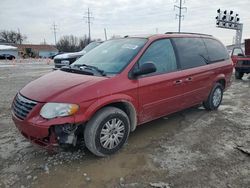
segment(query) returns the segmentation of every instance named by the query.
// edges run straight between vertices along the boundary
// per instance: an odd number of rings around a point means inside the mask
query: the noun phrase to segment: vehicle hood
[[[68,53],[60,54],[55,56],[54,59],[64,59],[73,58],[85,55],[87,53],[85,51],[82,51],[78,52]]]
[[[57,70],[43,76],[27,84],[24,88],[19,91],[24,96],[32,100],[40,102],[71,102],[78,99],[75,97],[79,97],[83,90],[86,91],[85,89],[97,83],[107,79],[109,79],[105,77],[101,77],[85,75],[65,72],[60,70]]]
[[[237,57],[238,62],[240,60],[250,60],[250,57]]]

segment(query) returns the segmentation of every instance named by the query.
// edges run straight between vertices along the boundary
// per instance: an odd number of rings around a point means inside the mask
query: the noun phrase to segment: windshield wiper
[[[68,66],[63,66],[60,70],[67,72],[81,74],[90,75],[94,75],[94,73],[87,71],[86,71],[79,69],[73,69],[72,67]]]
[[[106,76],[106,74],[104,70],[102,70],[95,66],[84,64],[76,64],[72,66],[78,67],[82,70],[86,70],[85,69],[90,70],[94,70],[94,71],[99,73],[100,75],[105,76]],[[80,67],[82,67],[86,67],[83,69]]]

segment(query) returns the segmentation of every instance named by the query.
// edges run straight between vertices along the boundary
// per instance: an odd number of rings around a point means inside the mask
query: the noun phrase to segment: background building
[[[18,52],[19,56],[25,58],[30,57],[34,57],[47,58],[53,56],[58,53],[58,49],[54,46],[45,44],[36,45],[30,44],[13,44],[18,48]]]

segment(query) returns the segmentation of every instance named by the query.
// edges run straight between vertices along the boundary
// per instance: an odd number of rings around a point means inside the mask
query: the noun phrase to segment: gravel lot
[[[53,154],[47,152],[42,149],[32,145],[20,135],[11,119],[10,106],[14,96],[22,87],[31,81],[51,71],[54,64],[47,61],[30,60],[24,63],[0,61],[0,184],[0,188],[15,187],[13,188],[35,187],[84,187],[88,188],[101,187],[135,188],[148,187],[175,187],[179,188],[188,187],[195,187],[246,188],[250,186],[250,79],[246,76],[241,80],[235,80],[229,90],[224,93],[224,99],[218,111],[208,112],[201,107],[195,107],[148,123],[137,128],[135,132],[130,135],[127,145],[118,154],[105,158],[97,158],[85,149],[76,149]]]

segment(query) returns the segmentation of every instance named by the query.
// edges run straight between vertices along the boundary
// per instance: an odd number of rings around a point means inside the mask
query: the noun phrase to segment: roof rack
[[[184,32],[167,32],[164,34],[192,34],[206,36],[211,36],[213,35],[205,34],[198,33]]]

